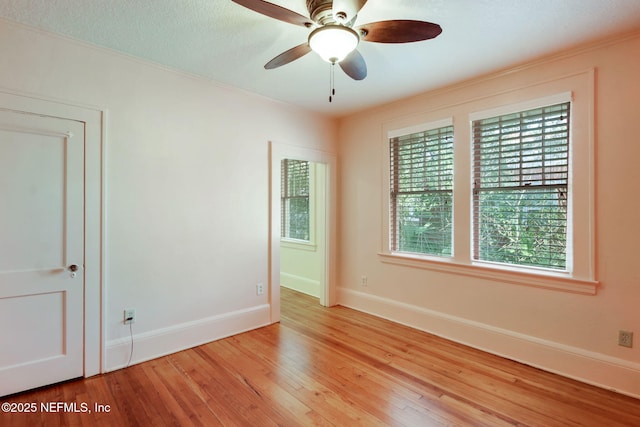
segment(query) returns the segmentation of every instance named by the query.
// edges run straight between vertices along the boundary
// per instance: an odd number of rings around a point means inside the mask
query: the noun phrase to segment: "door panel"
[[[0,234],[3,238],[3,242],[12,242],[12,248],[0,258],[0,271],[13,270],[23,270],[59,266],[63,265],[63,244],[64,204],[51,201],[62,201],[64,196],[64,153],[64,142],[57,138],[53,142],[51,136],[25,133],[12,129],[0,129],[0,139],[2,146],[0,161],[0,179],[2,191],[2,205],[0,205]]]
[[[0,312],[5,320],[16,319],[23,319],[17,322],[11,322],[11,345],[3,345],[4,350],[0,355],[0,366],[9,366],[32,362],[40,358],[50,358],[64,353],[64,343],[62,339],[64,337],[63,324],[60,320],[63,318],[64,296],[62,292],[40,294],[0,299]],[[36,317],[32,316],[26,317],[22,315],[36,310],[40,314]]]
[[[83,372],[83,298],[84,290],[83,255],[84,125],[78,122],[0,109],[0,396],[80,376]],[[73,263],[80,268],[74,274],[68,269]]]

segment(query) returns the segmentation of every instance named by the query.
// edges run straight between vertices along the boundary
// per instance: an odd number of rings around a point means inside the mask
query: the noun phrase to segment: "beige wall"
[[[339,303],[406,323],[451,339],[580,379],[640,396],[640,344],[631,349],[617,346],[618,329],[632,330],[640,337],[640,275],[637,261],[640,226],[638,222],[640,170],[637,163],[640,156],[638,105],[640,97],[640,35],[635,35],[612,42],[569,52],[510,70],[355,114],[342,120],[339,128],[340,192],[339,207],[340,250]],[[586,295],[494,280],[461,271],[446,272],[387,263],[378,253],[384,252],[386,195],[385,129],[397,124],[411,124],[452,117],[457,130],[455,150],[469,151],[469,113],[499,105],[514,103],[571,89],[572,84],[583,85],[595,68],[595,83],[595,216],[596,222],[595,269],[600,283],[596,295]],[[468,164],[456,164],[456,183],[468,176]],[[457,232],[468,230],[469,226],[458,222]],[[466,212],[456,212],[456,219],[468,217]],[[367,287],[363,287],[360,278],[368,275]]]
[[[126,364],[129,354],[129,328],[122,325],[123,308],[136,308],[138,318],[133,328],[136,344],[134,363],[270,322],[267,292],[257,297],[256,284],[269,282],[268,271],[268,140],[332,152],[335,144],[335,125],[331,120],[270,100],[101,49],[0,20],[0,89],[76,104],[96,106],[107,111],[104,147],[105,161],[104,182],[105,220],[104,311],[106,354],[105,369],[112,369]]]

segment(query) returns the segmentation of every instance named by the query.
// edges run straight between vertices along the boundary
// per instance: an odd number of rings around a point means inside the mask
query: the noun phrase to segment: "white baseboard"
[[[281,285],[287,288],[313,296],[317,298],[321,297],[320,296],[320,283],[319,281],[291,274],[284,272],[280,272],[281,281]]]
[[[135,335],[135,324],[133,324],[133,334],[134,350],[131,364],[136,364],[237,334],[268,325],[270,321],[270,306],[266,304],[259,306],[198,320]],[[106,355],[105,368],[107,372],[126,367],[130,357],[131,339],[128,335],[127,337],[106,342]]]
[[[337,294],[339,304],[421,330],[453,341],[560,375],[640,399],[640,364],[598,353],[542,339],[416,306],[340,287]]]

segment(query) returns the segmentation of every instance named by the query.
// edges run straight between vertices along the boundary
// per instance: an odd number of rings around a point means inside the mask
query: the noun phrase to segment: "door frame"
[[[274,323],[280,321],[280,250],[281,228],[281,200],[280,196],[281,188],[281,160],[286,159],[304,160],[326,165],[324,194],[317,196],[325,198],[324,231],[323,236],[317,236],[318,239],[324,239],[324,265],[321,269],[320,290],[320,304],[324,306],[331,306],[336,305],[337,301],[335,276],[336,272],[336,213],[337,163],[336,156],[330,153],[298,146],[277,143],[269,141],[269,273],[269,288],[270,321]]]
[[[84,378],[104,372],[104,339],[105,335],[103,318],[104,288],[104,226],[105,222],[104,197],[104,167],[103,144],[105,137],[106,110],[88,106],[74,105],[56,100],[48,100],[36,95],[13,92],[1,88],[0,93],[0,108],[51,117],[78,121],[84,123],[85,133],[84,182],[84,281],[83,368]]]

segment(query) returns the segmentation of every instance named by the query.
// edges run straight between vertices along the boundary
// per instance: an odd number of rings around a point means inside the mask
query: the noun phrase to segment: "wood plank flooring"
[[[282,288],[282,322],[104,375],[60,384],[0,399],[15,404],[36,403],[36,413],[0,413],[1,426],[259,426],[596,426],[640,426],[640,400],[590,386],[475,350],[413,329],[342,307],[322,308],[316,299]],[[57,408],[58,412],[43,412],[41,404]],[[96,411],[96,404],[102,405],[107,412]]]

